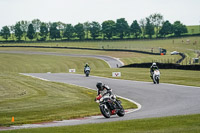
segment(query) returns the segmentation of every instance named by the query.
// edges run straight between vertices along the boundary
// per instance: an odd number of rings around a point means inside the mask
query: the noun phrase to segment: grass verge
[[[178,133],[196,133],[200,132],[200,115],[198,114],[196,115],[176,116],[171,117],[155,118],[144,119],[132,120],[124,121],[112,122],[96,124],[90,124],[73,126],[57,127],[46,128],[28,129],[23,129],[11,131],[5,131],[5,133],[37,133],[65,133],[63,132],[72,133],[95,133],[99,132],[106,133],[106,132],[113,133]]]

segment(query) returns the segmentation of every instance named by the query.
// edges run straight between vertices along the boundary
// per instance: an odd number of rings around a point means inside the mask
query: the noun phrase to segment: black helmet
[[[100,90],[104,89],[103,88],[102,85],[103,87],[103,83],[101,82],[97,82],[96,87]]]

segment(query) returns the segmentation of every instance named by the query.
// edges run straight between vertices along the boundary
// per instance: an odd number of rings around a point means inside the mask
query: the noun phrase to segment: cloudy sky
[[[40,19],[41,21],[48,22],[53,22],[60,21],[66,23],[70,23],[74,25],[78,23],[78,22],[82,23],[88,21],[96,21],[100,23],[106,20],[115,20],[119,18],[125,18],[130,25],[133,20],[139,20],[143,18],[147,17],[151,14],[156,13],[161,13],[164,17],[165,20],[169,20],[172,23],[177,20],[180,20],[183,24],[188,25],[200,25],[200,0],[0,0],[0,27],[7,25],[14,25],[18,21],[25,20],[30,21],[36,18]]]

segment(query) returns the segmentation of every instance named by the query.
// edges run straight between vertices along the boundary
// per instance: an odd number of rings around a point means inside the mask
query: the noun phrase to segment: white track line
[[[41,78],[27,74],[22,73],[18,73],[25,76],[29,76],[30,77],[35,78],[46,81],[50,81],[49,80],[42,78]]]

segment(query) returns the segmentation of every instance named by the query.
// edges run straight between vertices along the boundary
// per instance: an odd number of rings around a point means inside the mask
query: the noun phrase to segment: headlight
[[[101,98],[100,101],[101,103],[103,100],[103,98]]]

